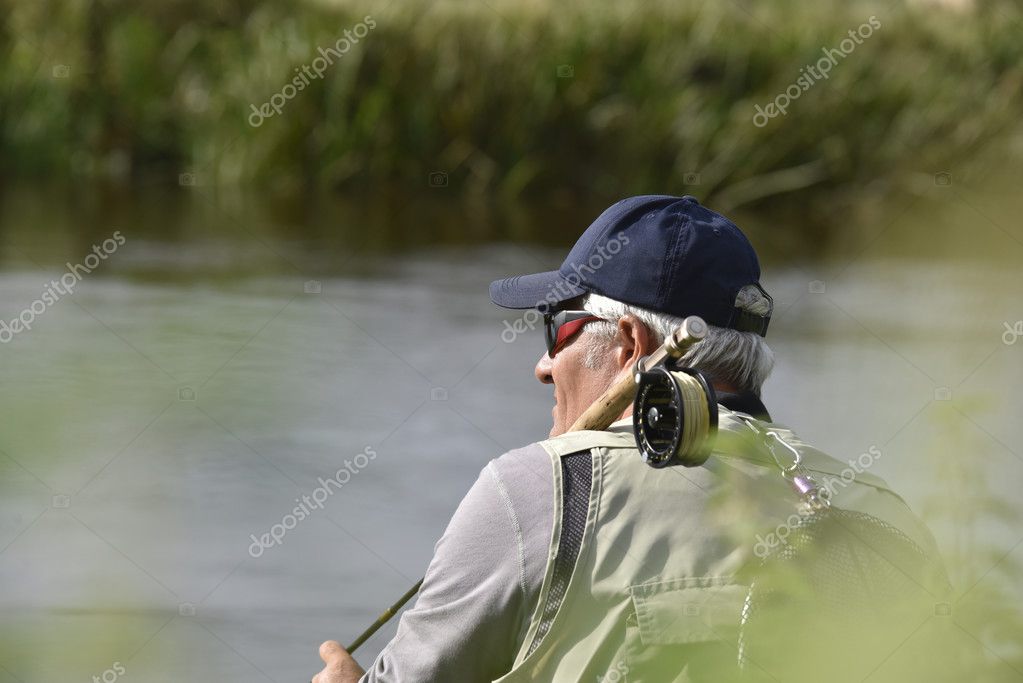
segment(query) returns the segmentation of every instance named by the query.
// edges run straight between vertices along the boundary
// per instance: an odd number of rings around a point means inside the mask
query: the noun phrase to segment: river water
[[[547,435],[553,393],[531,375],[543,346],[541,330],[501,337],[516,315],[490,305],[486,286],[497,277],[555,267],[592,212],[552,210],[546,226],[523,218],[479,227],[472,212],[451,200],[420,212],[367,212],[352,203],[261,213],[240,199],[200,189],[200,199],[153,191],[125,200],[36,191],[6,194],[0,206],[0,320],[14,320],[97,245],[104,255],[70,292],[37,306],[30,326],[0,345],[0,615],[0,682],[93,680],[305,681],[319,669],[316,646],[327,637],[348,641],[420,576],[454,507],[490,458]],[[1019,581],[1020,489],[1023,478],[1023,325],[1023,229],[1011,201],[992,209],[966,188],[940,195],[941,188],[898,200],[825,240],[749,217],[742,223],[764,255],[764,284],[777,301],[769,338],[778,360],[764,397],[775,418],[844,461],[877,447],[883,454],[872,467],[928,519],[959,583]],[[392,623],[358,653],[366,665],[394,632]],[[319,496],[323,505],[291,519],[304,496]],[[280,523],[273,545],[253,543]],[[107,254],[102,245],[117,233],[124,240]]]

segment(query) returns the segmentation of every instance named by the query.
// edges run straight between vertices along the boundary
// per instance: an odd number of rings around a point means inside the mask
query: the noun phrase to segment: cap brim
[[[557,270],[512,277],[494,281],[490,286],[490,296],[493,303],[506,308],[523,309],[551,307],[557,308],[560,303],[584,295],[588,291],[568,280]]]

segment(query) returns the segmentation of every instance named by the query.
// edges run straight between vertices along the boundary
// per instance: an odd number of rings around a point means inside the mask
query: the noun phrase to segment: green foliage
[[[287,188],[425,187],[431,171],[447,171],[452,189],[471,194],[611,196],[649,191],[693,192],[723,208],[788,201],[820,219],[845,206],[890,192],[908,177],[963,164],[984,146],[1002,145],[1018,132],[1023,76],[1020,13],[1010,5],[988,3],[966,10],[860,2],[820,5],[785,0],[769,3],[642,2],[625,7],[600,0],[462,3],[397,0],[393,3],[256,0],[151,2],[96,0],[80,3],[7,1],[8,22],[0,35],[0,170],[9,175],[167,176],[197,169],[210,183],[238,182]],[[766,106],[823,54],[874,15],[881,27],[767,125],[753,125],[754,105]],[[246,122],[254,106],[261,105],[368,14],[377,27],[258,128]],[[53,77],[58,66],[67,65],[67,77]]]
[[[981,467],[977,460],[991,457],[992,442],[972,438],[966,415],[985,412],[990,407],[982,396],[963,399],[964,411],[950,407],[937,409],[929,422],[934,434],[931,462],[939,487],[922,511],[926,520],[941,535],[944,557],[953,585],[947,616],[928,626],[934,631],[930,643],[934,648],[926,659],[933,668],[924,678],[928,680],[960,680],[971,678],[988,681],[1018,680],[1023,668],[1023,656],[1019,636],[1023,631],[1023,616],[1019,609],[1018,589],[1022,566],[1011,550],[989,541],[993,530],[1003,527],[1011,530],[1012,537],[1019,528],[1020,514],[1014,506],[994,493],[989,481],[991,466]]]

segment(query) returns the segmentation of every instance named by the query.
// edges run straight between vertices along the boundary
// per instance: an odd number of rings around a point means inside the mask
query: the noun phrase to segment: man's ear
[[[627,315],[618,320],[617,343],[618,348],[615,353],[615,359],[620,369],[632,368],[640,358],[651,353],[655,348],[653,336],[647,326],[636,317]]]

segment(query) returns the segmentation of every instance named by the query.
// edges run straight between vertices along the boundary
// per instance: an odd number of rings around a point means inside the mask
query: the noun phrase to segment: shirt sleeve
[[[537,599],[542,582],[552,525],[553,483],[550,460],[540,446],[535,445],[508,453],[487,465],[462,501],[437,544],[416,604],[402,615],[397,632],[359,683],[374,683],[442,681],[492,681],[510,671]]]

